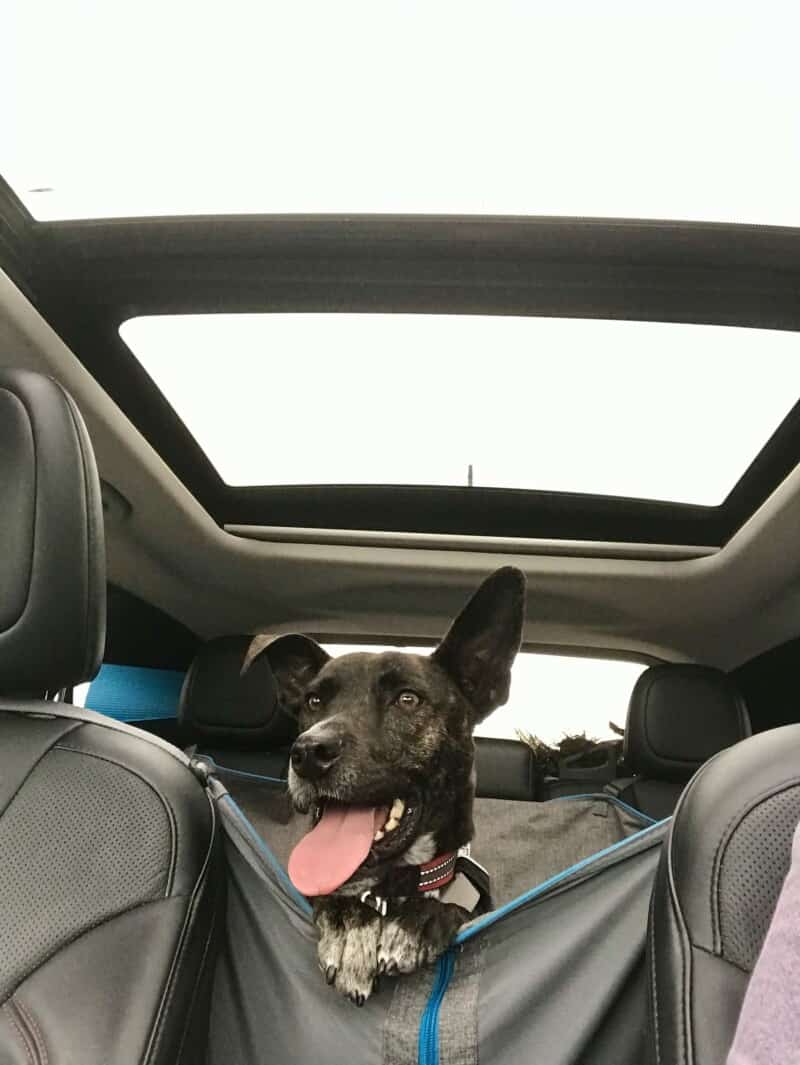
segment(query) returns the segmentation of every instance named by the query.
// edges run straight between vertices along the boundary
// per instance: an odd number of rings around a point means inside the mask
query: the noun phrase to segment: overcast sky
[[[466,484],[471,463],[475,485],[597,493],[716,505],[724,498],[800,395],[800,340],[795,333],[703,326],[590,320],[448,315],[266,314],[154,317],[124,323],[122,335],[200,443],[225,481],[233,485],[335,483]]]
[[[4,0],[3,61],[0,65],[0,173],[8,177],[39,218],[140,213],[383,211],[553,214],[718,220],[796,225],[800,221],[797,59],[800,6],[785,0],[674,0],[660,5],[633,0],[482,0],[293,2],[180,0]]]

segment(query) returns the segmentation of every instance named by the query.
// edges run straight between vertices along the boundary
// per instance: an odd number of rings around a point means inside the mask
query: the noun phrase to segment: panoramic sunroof
[[[475,486],[596,494],[714,506],[721,503],[800,396],[800,339],[795,333],[685,324],[495,316],[274,313],[141,317],[123,323],[120,334],[229,486],[353,484]]]
[[[800,154],[796,148],[800,100],[796,72],[800,8],[783,0],[723,7],[684,2],[656,6],[632,0],[581,0],[566,4],[496,0],[491,5],[409,0],[401,5],[349,0],[313,6],[287,3],[204,5],[143,0],[123,16],[118,4],[93,5],[81,14],[74,4],[11,2],[0,82],[5,109],[0,170],[37,219],[234,212],[385,212],[558,215],[800,224]]]

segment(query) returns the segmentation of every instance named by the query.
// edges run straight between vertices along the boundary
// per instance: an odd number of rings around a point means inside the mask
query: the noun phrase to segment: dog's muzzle
[[[291,748],[290,757],[292,768],[299,777],[312,781],[318,780],[328,772],[341,756],[343,744],[341,738],[328,731],[317,731],[313,728],[299,736]]]

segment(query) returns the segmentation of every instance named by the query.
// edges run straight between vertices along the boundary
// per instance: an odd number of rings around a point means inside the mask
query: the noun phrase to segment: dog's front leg
[[[377,977],[378,959],[378,946],[380,939],[381,919],[378,913],[364,905],[359,899],[350,897],[325,896],[314,900],[314,920],[319,932],[318,956],[320,968],[328,982],[358,1006],[362,1006],[373,991]]]
[[[378,948],[378,974],[408,973],[433,963],[451,944],[459,928],[470,916],[467,911],[456,905],[444,903],[432,898],[410,898],[405,900],[383,920]]]

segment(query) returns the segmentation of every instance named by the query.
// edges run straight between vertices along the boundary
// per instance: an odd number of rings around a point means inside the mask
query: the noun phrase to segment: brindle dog
[[[474,766],[473,726],[508,699],[512,664],[520,646],[524,615],[525,583],[522,571],[508,567],[495,572],[480,587],[431,656],[396,652],[348,654],[332,659],[315,641],[300,635],[281,636],[259,653],[268,655],[282,705],[297,717],[301,732],[290,753],[289,790],[297,810],[312,813],[314,826],[294,851],[288,869],[298,888],[313,899],[320,967],[327,980],[359,1006],[368,999],[382,973],[409,972],[432,962],[446,949],[469,914],[463,909],[425,893],[403,896],[386,885],[401,883],[404,870],[457,850],[473,837]],[[379,897],[383,888],[389,896],[386,914],[378,913],[360,898],[369,890]]]

